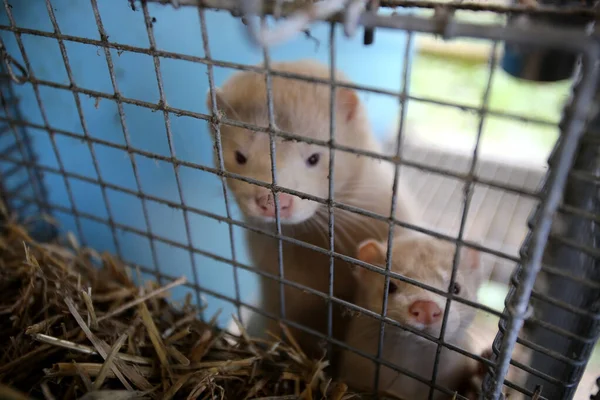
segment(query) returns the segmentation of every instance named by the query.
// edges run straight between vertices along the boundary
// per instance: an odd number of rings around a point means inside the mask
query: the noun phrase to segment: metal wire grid
[[[42,172],[31,165],[9,163],[2,165],[0,183],[1,198],[5,206],[26,221],[28,217],[34,216],[43,213],[49,214],[50,210],[42,199],[47,199],[47,192],[43,182]],[[24,162],[35,164],[36,157],[31,145],[30,138],[26,131],[26,127],[14,125],[4,120],[0,125],[0,136],[2,157],[16,158]],[[0,64],[0,71],[3,75],[0,79],[0,104],[6,115],[14,115],[16,119],[23,119],[18,108],[18,100],[12,88],[10,79],[5,75],[7,72],[4,64]],[[55,234],[55,229],[44,226],[30,226],[33,235],[41,239],[51,237]],[[30,193],[36,201],[32,203],[18,198],[24,193]],[[45,232],[39,228],[50,229]]]
[[[148,238],[152,246],[153,270],[140,266],[141,271],[153,272],[159,280],[175,278],[163,273],[159,268],[154,242],[158,241],[189,251],[193,263],[195,253],[233,265],[237,280],[237,267],[279,281],[281,287],[288,285],[322,297],[330,306],[334,302],[379,319],[382,337],[386,323],[403,328],[432,341],[438,345],[438,353],[443,345],[495,368],[497,379],[493,381],[490,390],[491,398],[498,398],[514,344],[518,342],[566,363],[577,363],[570,357],[558,354],[524,339],[517,339],[535,274],[540,267],[540,255],[547,237],[552,214],[558,206],[558,201],[580,133],[586,110],[582,105],[591,102],[597,72],[590,67],[597,61],[597,49],[587,36],[568,30],[524,29],[454,24],[451,30],[429,19],[407,16],[382,17],[375,15],[361,17],[361,24],[373,27],[384,27],[458,36],[480,37],[542,46],[551,45],[582,52],[584,56],[582,79],[570,113],[565,114],[563,134],[566,139],[559,149],[560,161],[549,181],[550,190],[543,194],[528,192],[516,187],[478,178],[474,174],[477,157],[477,145],[474,150],[469,174],[459,174],[402,159],[399,139],[394,156],[374,154],[358,149],[346,148],[335,143],[332,126],[330,141],[311,140],[277,129],[273,120],[271,95],[269,90],[270,125],[267,129],[223,118],[213,108],[211,116],[174,108],[167,105],[159,66],[161,58],[183,59],[208,65],[210,91],[214,97],[213,66],[222,66],[264,73],[268,88],[272,75],[308,80],[302,77],[269,70],[268,50],[264,51],[266,66],[262,68],[211,60],[203,7],[198,9],[205,57],[195,57],[157,50],[146,3],[142,3],[150,45],[147,49],[109,42],[95,0],[91,1],[101,41],[61,34],[49,0],[45,3],[55,32],[51,33],[17,27],[7,1],[3,1],[11,26],[0,26],[1,30],[14,32],[28,74],[24,80],[32,85],[43,117],[43,125],[31,123],[5,108],[6,116],[0,119],[9,125],[13,132],[23,128],[44,129],[50,136],[59,167],[53,168],[38,165],[35,160],[15,157],[2,153],[0,159],[39,174],[42,170],[63,176],[71,204],[70,209],[48,204],[43,196],[33,198],[16,193],[11,198],[37,203],[41,209],[67,212],[75,217],[79,236],[83,238],[80,219],[84,218],[107,224],[112,231],[117,253],[121,255],[116,234],[117,229],[132,232]],[[329,211],[338,208],[387,222],[390,226],[399,225],[456,243],[457,247],[466,246],[515,262],[527,263],[517,295],[512,298],[516,312],[501,313],[479,304],[465,300],[389,271],[390,253],[386,264],[386,286],[391,277],[411,283],[446,297],[449,301],[459,301],[507,320],[508,324],[497,363],[490,362],[447,343],[438,338],[422,333],[388,318],[333,297],[333,259],[343,260],[376,271],[372,266],[335,252],[333,246],[333,217],[329,217],[330,249],[326,250],[282,235],[280,228],[275,235],[233,219],[229,212],[223,217],[186,205],[183,201],[179,177],[177,183],[182,203],[170,202],[142,192],[134,154],[172,163],[175,167],[187,166],[215,174],[221,178],[226,200],[227,192],[224,178],[234,178],[270,189],[275,193],[284,192],[325,204]],[[396,164],[396,177],[402,164],[432,173],[453,177],[465,181],[464,209],[459,236],[455,238],[337,202],[333,198],[333,188],[331,184],[327,200],[283,188],[276,184],[276,171],[272,165],[272,184],[258,181],[224,171],[219,133],[216,142],[219,165],[215,168],[177,160],[172,143],[169,114],[183,115],[210,121],[218,132],[220,123],[269,133],[271,142],[271,161],[275,158],[275,138],[293,139],[324,146],[333,154],[333,150],[366,155]],[[237,226],[278,239],[280,244],[284,241],[317,251],[330,257],[330,292],[326,294],[285,279],[281,262],[279,275],[268,274],[236,261],[234,248],[231,260],[192,246],[189,230],[188,212],[226,222],[232,228]],[[541,199],[543,214],[533,232],[537,242],[533,247],[535,258],[526,257],[522,259],[461,239],[472,188],[475,183]],[[54,128],[49,124],[39,92],[39,85],[69,90],[73,93],[84,132],[85,140],[90,149],[98,179],[93,179],[66,171],[55,143],[56,134],[81,139],[79,134]],[[122,97],[117,84],[109,49],[123,50],[152,55],[160,94],[160,102],[155,104]],[[79,88],[73,80],[63,41],[71,41],[98,46],[104,49],[114,93],[110,94]],[[122,104],[131,104],[163,112],[169,143],[170,157],[161,156],[132,147]],[[68,74],[70,85],[36,79],[20,37],[23,33],[54,38],[58,41]],[[116,101],[126,143],[125,147],[91,137],[87,131],[79,100],[81,94]],[[136,177],[137,190],[132,190],[108,183],[102,179],[92,144],[99,144],[127,151]],[[146,203],[148,199],[183,211],[185,216],[187,244],[181,243],[158,236],[152,232]],[[105,194],[106,188],[138,196],[142,201],[147,233],[115,221]],[[108,213],[107,220],[76,209],[68,178],[78,179],[101,186]],[[423,101],[435,104],[456,107],[478,112],[482,122],[487,114],[545,124],[551,123],[488,110],[485,101],[489,94],[489,84],[481,109],[410,96],[405,82],[401,93],[397,93],[316,79],[309,81],[330,84],[333,94],[335,87],[346,87],[395,96],[402,105],[407,101]],[[272,315],[241,301],[237,281],[235,298],[228,297],[202,286],[195,272],[193,284],[187,284],[199,294],[203,292],[235,304],[239,311],[242,306],[271,318],[281,319],[285,323],[347,349],[347,345],[331,338],[331,322],[326,336],[285,319],[283,306],[280,315]],[[435,384],[435,376],[430,381],[380,359],[381,345],[377,357],[361,354],[377,363],[399,371],[430,385],[436,389],[449,392]],[[535,318],[530,318],[531,323],[579,341],[590,343],[591,338],[578,335]],[[555,384],[562,384],[561,377],[554,377],[512,361],[516,365],[530,373]],[[558,302],[553,302],[575,314],[598,319],[598,314]],[[563,207],[561,211],[595,220],[599,218],[585,210]],[[566,243],[594,257],[598,255],[597,249],[578,246],[574,243]],[[505,384],[529,395],[533,393],[506,380]],[[538,299],[552,303],[551,297],[541,293],[533,293]],[[573,172],[589,181],[594,181],[595,177],[584,172]],[[335,66],[335,50],[331,42],[331,67]],[[495,62],[493,58],[490,67],[490,83]],[[592,287],[597,286],[595,282],[582,282]],[[453,272],[455,277],[457,260],[455,256]],[[343,17],[332,16],[333,23]],[[564,272],[565,277],[578,280]],[[3,90],[3,100],[8,100]]]
[[[560,388],[550,388],[545,392],[553,397],[570,397],[574,394],[600,331],[598,319],[572,315],[551,303],[542,303],[532,296],[532,306],[540,318],[569,327],[573,333],[583,333],[589,337],[586,342],[573,342],[563,337],[558,337],[525,324],[524,332],[527,337],[541,346],[546,346],[550,343],[554,350],[563,354],[577,354],[577,361],[569,365],[550,365],[546,372],[553,375],[561,375],[567,384]],[[573,306],[588,309],[591,315],[598,312],[598,289],[567,280],[563,280],[560,276],[542,272],[536,285],[546,286],[548,292],[552,292],[557,302],[567,302]],[[580,253],[559,240],[550,237],[542,261],[559,265],[570,265],[570,270],[582,280],[598,282],[598,259]],[[573,216],[558,215],[553,230],[558,230],[571,241],[578,241],[583,245],[598,247],[598,223],[582,220]],[[577,176],[571,176],[567,180],[562,200],[563,204],[570,204],[583,209],[598,210],[597,185],[589,185],[579,180]],[[598,147],[580,145],[572,165],[596,175],[599,169],[597,156]],[[532,215],[528,223],[530,227],[535,226],[541,216],[539,207]],[[531,360],[531,366],[543,365],[546,360],[539,354]],[[530,251],[531,235],[523,244],[522,253],[526,254]],[[600,123],[597,113],[589,123],[591,129]],[[555,151],[548,162],[551,168],[555,167],[557,153]],[[522,270],[517,270],[514,279],[514,285],[518,287]],[[502,321],[499,326],[501,335],[506,328],[506,321]],[[529,382],[537,385],[541,383],[533,377]]]
[[[550,158],[551,169],[546,181],[540,192],[549,196],[539,204],[529,223],[532,230],[522,247],[522,253],[525,260],[529,257],[528,264],[520,265],[515,272],[514,284],[507,297],[505,311],[513,317],[499,323],[500,331],[494,343],[494,350],[499,360],[498,364],[502,365],[502,359],[511,358],[506,352],[506,344],[516,339],[529,314],[533,311],[528,303],[517,300],[523,292],[531,291],[536,283],[536,275],[540,270],[539,266],[544,256],[545,245],[548,241],[553,222],[552,218],[544,219],[544,214],[548,214],[548,203],[558,204],[562,200],[563,192],[553,192],[555,185],[562,180],[563,189],[569,178],[567,173],[561,173],[560,169],[565,167],[565,154],[571,153],[573,158],[568,161],[570,165],[576,156],[579,144],[578,142],[570,142],[568,134],[560,138]],[[570,113],[577,107],[577,91],[582,89],[582,80],[574,86],[572,102],[565,108],[562,122],[573,127]],[[508,363],[504,363],[504,368],[498,368],[488,376],[486,384],[489,391],[499,392],[501,388],[493,377],[501,376],[508,370]],[[579,380],[580,376],[573,381],[564,377],[563,387],[574,393],[574,388]],[[580,360],[571,363],[571,367],[578,368],[586,363],[588,359]],[[588,340],[594,341],[597,334],[593,328],[586,332],[592,335]],[[595,320],[594,312],[590,310],[590,317]],[[544,241],[544,246],[540,246],[539,240]],[[532,303],[537,300],[534,295]],[[590,68],[589,64],[582,68]],[[555,300],[553,305],[560,302]],[[582,137],[583,130],[579,133]]]

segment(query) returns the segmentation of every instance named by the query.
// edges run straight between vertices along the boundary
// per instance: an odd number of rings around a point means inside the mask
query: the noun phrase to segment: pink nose
[[[274,199],[272,193],[262,196],[256,198],[256,202],[263,216],[271,217],[275,217],[275,204]],[[291,216],[292,207],[293,203],[293,196],[285,193],[279,193],[279,211],[280,217],[287,218]]]
[[[409,311],[413,318],[418,322],[425,325],[430,325],[439,321],[442,315],[442,311],[434,302],[430,301],[416,301],[409,307]]]

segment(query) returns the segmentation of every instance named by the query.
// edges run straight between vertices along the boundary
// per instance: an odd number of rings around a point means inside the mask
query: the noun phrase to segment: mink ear
[[[223,90],[215,86],[215,95],[217,106],[216,105],[217,110],[226,115],[232,116],[232,110],[229,104],[225,99]],[[208,110],[208,114],[212,114],[213,109],[211,93],[209,89],[206,95],[206,105]]]
[[[343,117],[345,122],[349,122],[355,118],[360,104],[360,101],[357,94],[354,90],[347,88],[339,88],[336,95],[336,99],[338,106],[338,113]]]
[[[379,242],[373,239],[369,239],[359,244],[357,251],[357,259],[364,262],[372,264],[380,264],[385,262],[385,254],[384,250]]]
[[[359,244],[356,256],[357,259],[366,263],[377,265],[381,265],[385,263],[385,249],[381,244],[381,243],[373,239],[368,239]],[[369,279],[370,273],[368,269],[355,264],[353,273],[356,279],[360,282],[362,282]]]

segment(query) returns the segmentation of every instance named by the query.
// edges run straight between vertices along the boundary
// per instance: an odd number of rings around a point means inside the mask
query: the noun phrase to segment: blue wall
[[[399,32],[377,31],[375,45],[362,47],[362,30],[350,41],[338,28],[336,64],[358,83],[399,91],[406,36]],[[157,18],[154,24],[157,46],[162,50],[203,57],[198,12],[190,8],[173,9],[167,6],[150,4],[150,16]],[[202,113],[208,113],[204,103],[208,87],[206,65],[179,60],[161,59],[161,67],[168,104],[174,107]],[[261,51],[249,45],[240,21],[223,12],[209,11],[206,15],[213,59],[254,65],[262,60]],[[126,97],[154,103],[160,101],[152,58],[148,55],[111,50],[120,91]],[[111,42],[147,48],[149,44],[141,10],[133,11],[126,0],[99,0],[99,11]],[[103,49],[89,45],[65,41],[76,84],[82,88],[113,94]],[[170,156],[162,112],[124,104],[127,125],[133,146],[158,155]],[[212,166],[212,146],[204,120],[170,115],[177,158],[199,164]],[[214,175],[182,166],[179,172],[187,205],[226,216],[220,182]],[[25,34],[22,38],[36,78],[69,85],[57,40]],[[116,105],[113,101],[80,95],[85,120],[91,136],[121,145],[125,142]],[[100,40],[90,2],[78,0],[52,0],[53,8],[63,34]],[[142,190],[154,196],[179,203],[174,168],[167,163],[136,155]],[[72,94],[68,91],[40,86],[41,96],[51,127],[82,135],[83,131]],[[302,34],[291,42],[272,49],[272,60],[290,60],[311,57],[328,63],[328,24],[318,24],[310,31],[320,44]],[[192,246],[231,259],[228,225],[190,213]],[[125,151],[94,143],[102,177],[106,182],[133,190],[137,189],[130,160]],[[66,171],[97,179],[88,145],[83,141],[58,134],[55,139]],[[187,245],[182,212],[148,200],[151,227],[154,234]],[[234,298],[232,266],[195,254],[201,285],[229,297]],[[147,231],[140,198],[108,188],[107,194],[116,222],[143,231]],[[12,12],[18,26],[49,32],[53,31],[44,0],[12,0]],[[399,109],[395,98],[370,94],[361,94],[368,108],[375,132],[382,137],[394,123]],[[108,215],[99,186],[69,177],[77,210],[105,219]],[[192,277],[190,257],[186,251],[155,240],[158,266],[167,275]],[[126,260],[152,268],[153,262],[149,238],[118,229],[117,236]],[[99,250],[115,251],[110,226],[82,217],[83,242]],[[44,124],[31,84],[14,85],[24,118],[35,124]],[[28,129],[41,165],[59,168],[47,131]],[[71,208],[64,181],[60,175],[46,172],[44,178],[51,204]],[[235,309],[230,303],[207,295],[209,316],[222,307],[222,324]],[[252,274],[240,270],[241,298],[245,301],[252,299],[255,280]],[[13,33],[2,30],[1,34],[9,53],[21,63],[22,58]],[[66,230],[77,231],[72,214],[57,211],[53,213]],[[236,256],[239,261],[248,263],[240,231],[236,229]],[[234,71],[215,67],[215,81],[220,84]],[[0,14],[0,24],[9,25],[6,13],[3,9]],[[14,165],[0,158],[0,166],[4,171]],[[182,287],[173,294],[180,299],[188,289]],[[234,207],[233,216],[239,219],[239,211]]]

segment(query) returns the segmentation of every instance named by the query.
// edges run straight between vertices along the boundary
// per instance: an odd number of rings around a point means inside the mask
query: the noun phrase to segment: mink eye
[[[398,288],[396,284],[390,281],[389,283],[388,292],[390,294],[392,294],[396,292]]]
[[[452,292],[453,294],[458,295],[460,292],[461,288],[459,284],[460,283],[454,283],[452,287]]]
[[[307,162],[308,166],[314,166],[319,162],[320,158],[320,154],[318,153],[314,153],[308,158],[306,162]]]
[[[235,155],[236,161],[239,164],[244,164],[247,162],[247,158],[241,153],[242,152],[236,151]]]

